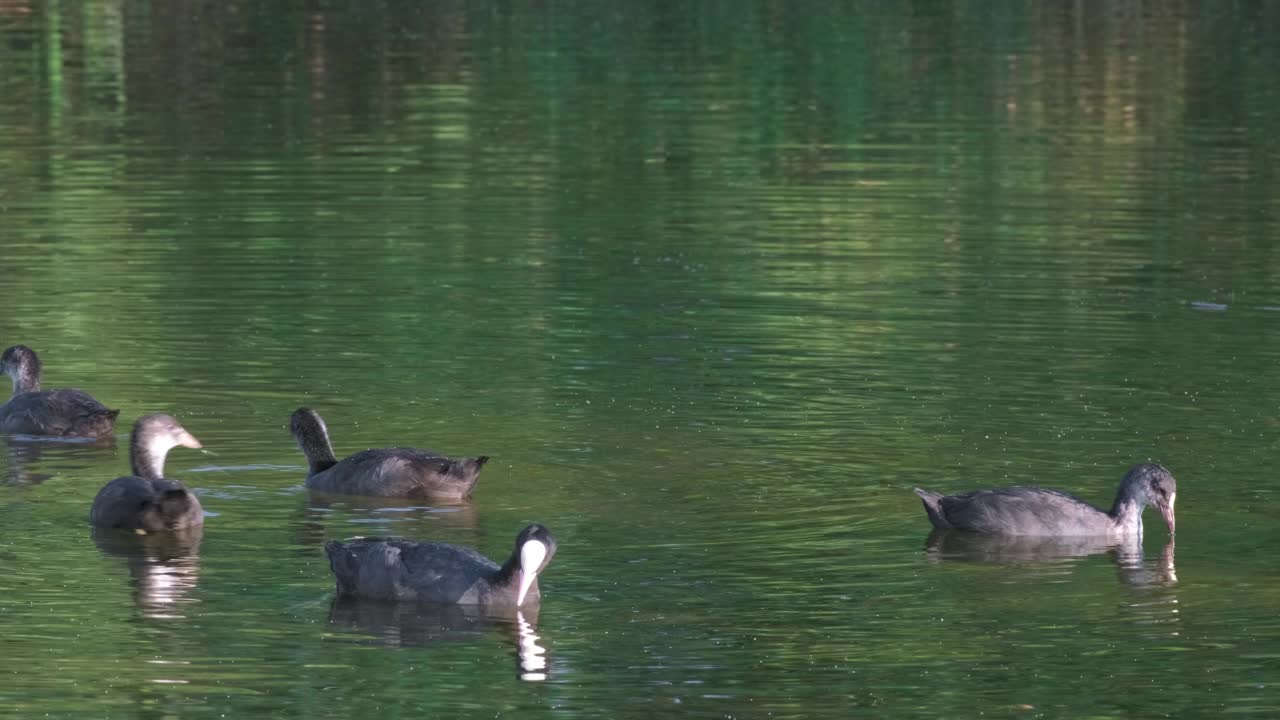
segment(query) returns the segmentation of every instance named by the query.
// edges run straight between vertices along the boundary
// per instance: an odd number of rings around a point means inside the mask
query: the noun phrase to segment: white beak
[[[522,605],[528,591],[536,579],[537,573],[547,554],[547,548],[545,544],[536,540],[529,540],[521,547],[520,556],[521,575],[517,600],[517,607]]]

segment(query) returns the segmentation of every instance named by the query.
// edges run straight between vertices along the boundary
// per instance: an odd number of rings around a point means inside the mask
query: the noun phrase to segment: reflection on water
[[[943,717],[960,707],[1002,718],[1024,702],[1046,717],[1280,716],[1270,683],[1280,645],[1272,508],[1280,485],[1258,472],[1273,449],[1280,319],[1280,50],[1280,3],[972,3],[303,3],[0,0],[1,335],[62,357],[50,386],[87,385],[132,416],[164,408],[189,416],[218,459],[177,452],[168,464],[218,506],[199,550],[199,585],[183,592],[182,561],[104,558],[82,530],[94,492],[127,465],[127,451],[47,447],[37,460],[0,450],[0,613],[6,627],[0,705],[28,717],[119,716],[131,689],[163,687],[170,702],[145,707],[179,717],[421,717],[424,699],[438,715],[650,717],[679,702],[688,716]],[[337,630],[347,643],[319,633],[334,585],[320,546],[335,536],[389,534],[459,543],[506,555],[514,528],[538,520],[564,534],[537,631],[556,640],[550,682],[498,695],[521,645],[519,619],[420,650],[390,650],[378,632],[402,642],[441,632],[392,617],[381,630]],[[1103,468],[1159,456],[1188,487],[1177,568],[1121,550],[1027,561],[1025,550],[983,550],[1015,564],[922,560],[919,504],[892,489],[929,473],[1041,484],[1110,500],[1117,480]],[[304,402],[360,419],[341,433],[344,448],[381,447],[393,436],[495,455],[470,507],[368,505],[309,496],[285,419]],[[157,656],[187,660],[188,687],[158,686],[137,668]],[[433,673],[390,688],[386,672],[415,654],[434,659]],[[190,621],[141,619],[134,603]],[[353,679],[378,693],[325,691]],[[1190,631],[1168,640],[1175,606]],[[538,674],[536,652],[517,671]]]
[[[1175,541],[1171,538],[1162,549],[1159,557],[1146,560],[1139,546],[1137,553],[1121,553],[1117,559],[1117,567],[1121,581],[1136,588],[1149,588],[1171,586],[1178,582],[1175,564]]]
[[[43,452],[43,444],[5,441],[8,459],[9,460],[5,475],[5,482],[17,485],[32,485],[41,483],[51,478],[52,474],[37,470],[39,460]]]
[[[416,514],[428,514],[441,521],[461,525],[473,525],[476,520],[475,507],[468,501],[426,504],[420,499],[385,497],[370,497],[327,493],[309,490],[307,492],[309,509],[322,515],[335,509],[344,509],[356,514],[366,515],[370,517],[381,515],[394,515],[399,513]]]
[[[549,667],[546,656],[546,651],[537,641],[541,638],[536,632],[535,624],[528,619],[523,611],[516,610],[516,624],[518,635],[518,649],[517,658],[520,669],[520,679],[527,681],[543,681],[549,677]],[[536,608],[533,616],[536,620]]]
[[[427,539],[449,539],[453,541],[462,541],[473,536],[479,525],[479,514],[474,504],[469,501],[447,504],[424,505],[421,500],[332,494],[303,490],[304,505],[303,518],[297,523],[297,537],[300,544],[318,547],[334,536],[371,535],[391,535]]]
[[[17,485],[35,485],[46,481],[53,477],[52,473],[44,472],[42,468],[45,464],[51,464],[64,469],[68,466],[89,466],[95,457],[94,451],[113,451],[117,445],[114,437],[90,439],[80,438],[51,438],[23,435],[0,436],[0,444],[4,445],[8,462],[4,472],[5,482]]]
[[[504,632],[512,639],[516,654],[518,675],[522,680],[537,681],[546,680],[550,672],[545,649],[539,642],[541,638],[536,631],[538,609],[489,608],[472,605],[438,605],[422,603],[401,603],[373,601],[347,597],[334,597],[329,612],[329,624],[361,633],[356,639],[370,639],[375,643],[392,647],[411,647],[460,642],[475,642],[496,630]]]
[[[203,526],[181,530],[143,534],[121,529],[94,527],[91,532],[94,543],[106,554],[124,559],[127,566],[135,603],[144,617],[155,619],[185,619],[186,606],[198,602],[191,594],[199,579],[199,548],[203,534]]]
[[[1140,538],[1118,539],[1094,536],[1043,537],[1037,536],[1012,536],[969,532],[950,529],[934,529],[926,540],[926,556],[935,563],[952,561],[1006,564],[1035,564],[1068,571],[1081,558],[1105,553],[1113,556],[1120,579],[1126,584],[1135,587],[1169,586],[1177,582],[1174,560],[1174,543],[1171,538],[1157,559],[1145,560]]]

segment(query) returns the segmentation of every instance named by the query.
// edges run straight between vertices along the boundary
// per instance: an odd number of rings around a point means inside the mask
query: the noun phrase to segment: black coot
[[[548,565],[556,550],[556,542],[550,531],[540,524],[532,524],[519,533],[511,555],[501,567],[471,548],[443,543],[422,543],[396,539],[369,538],[345,542],[330,541],[325,547],[337,584],[337,595],[383,600],[422,601],[438,603],[517,607],[537,605],[541,600],[536,577]]]

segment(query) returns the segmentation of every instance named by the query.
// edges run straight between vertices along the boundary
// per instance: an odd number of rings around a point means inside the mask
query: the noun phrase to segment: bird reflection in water
[[[395,498],[332,494],[312,490],[303,494],[303,520],[298,524],[297,547],[308,547],[322,544],[342,528],[341,534],[350,534],[350,526],[358,526],[361,534],[410,535],[458,531],[473,536],[478,528],[478,513],[470,501],[425,504],[419,499]]]
[[[73,438],[52,438],[23,435],[0,437],[0,442],[5,446],[8,464],[3,472],[4,482],[16,485],[37,485],[53,477],[57,473],[44,471],[44,466],[56,466],[62,472],[72,471],[89,466],[89,461],[98,459],[85,450],[114,450],[116,440],[113,436],[97,439]]]
[[[1097,554],[1111,554],[1116,562],[1117,571],[1122,582],[1134,588],[1167,587],[1177,582],[1174,560],[1174,541],[1170,539],[1158,559],[1149,561],[1144,558],[1140,538],[1122,539],[1092,536],[1014,536],[978,533],[954,530],[935,529],[926,540],[926,557],[935,562],[970,562],[1021,565],[1033,564],[1054,567],[1069,568],[1078,559]]]
[[[1177,583],[1174,553],[1175,549],[1174,539],[1170,539],[1162,550],[1159,558],[1149,561],[1145,560],[1140,543],[1136,547],[1136,552],[1126,552],[1118,556],[1117,565],[1121,580],[1131,586],[1138,588],[1149,588],[1171,586]]]
[[[536,642],[541,638],[536,634],[536,627],[525,618],[523,611],[516,610],[516,624],[518,636],[518,660],[521,670],[520,679],[527,681],[542,681],[548,678],[548,666],[545,649]]]
[[[182,530],[140,534],[134,531],[106,528],[93,528],[92,537],[96,545],[106,554],[124,559],[128,568],[135,603],[144,617],[155,619],[181,619],[183,606],[196,602],[190,595],[199,579],[199,547],[202,537],[203,527],[195,527]]]
[[[518,678],[528,681],[541,681],[549,678],[550,668],[546,648],[540,644],[541,637],[537,633],[538,608],[489,608],[473,605],[438,605],[425,603],[391,602],[368,600],[339,596],[333,600],[328,617],[331,625],[360,633],[364,637],[356,639],[394,647],[419,647],[442,643],[467,642],[477,641],[495,629],[506,632],[515,642]]]
[[[1144,560],[1139,545],[1137,553],[1121,556],[1116,564],[1122,583],[1134,590],[1136,596],[1128,606],[1128,612],[1132,613],[1137,623],[1150,629],[1151,636],[1180,635],[1180,615],[1178,598],[1175,589],[1177,578],[1174,560],[1174,542],[1172,538],[1164,547],[1159,558],[1151,561]]]
[[[1174,542],[1171,537],[1158,558],[1145,559],[1140,538],[1124,540],[1090,536],[1070,537],[1010,536],[935,529],[926,541],[926,557],[933,562],[957,562],[988,563],[1028,568],[1036,581],[1045,573],[1066,575],[1073,572],[1080,560],[1090,555],[1109,554],[1113,557],[1118,577],[1130,598],[1122,611],[1126,622],[1138,627],[1155,640],[1180,635],[1181,619],[1176,587],[1177,581],[1174,558]]]

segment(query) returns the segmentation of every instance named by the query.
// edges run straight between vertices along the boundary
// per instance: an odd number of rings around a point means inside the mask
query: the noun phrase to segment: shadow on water
[[[64,468],[68,466],[67,460],[73,460],[86,454],[102,450],[114,451],[116,446],[115,436],[98,439],[68,438],[51,438],[27,435],[11,435],[4,438],[3,442],[8,462],[4,470],[4,482],[16,485],[37,485],[54,477],[55,473],[44,472],[41,467],[49,461],[59,467]]]
[[[1120,580],[1126,585],[1137,588],[1167,587],[1177,583],[1173,540],[1167,543],[1158,559],[1146,560],[1140,540],[1123,541],[1097,536],[1059,537],[1004,536],[935,528],[926,540],[926,555],[932,562],[963,562],[1019,565],[1030,564],[1067,564],[1092,555],[1110,554],[1114,559]]]
[[[329,621],[332,626],[359,633],[353,640],[395,647],[419,647],[448,643],[477,641],[496,630],[505,634],[515,643],[517,674],[520,679],[530,681],[546,680],[550,671],[545,647],[538,643],[541,639],[536,630],[539,611],[537,607],[521,609],[455,605],[436,605],[421,603],[395,603],[336,596],[330,607]]]
[[[123,558],[127,566],[135,603],[144,617],[156,619],[183,618],[182,608],[198,601],[189,596],[199,580],[199,550],[204,528],[199,527],[176,531],[140,534],[128,530],[101,528],[93,528],[91,534],[93,541],[104,554]]]

